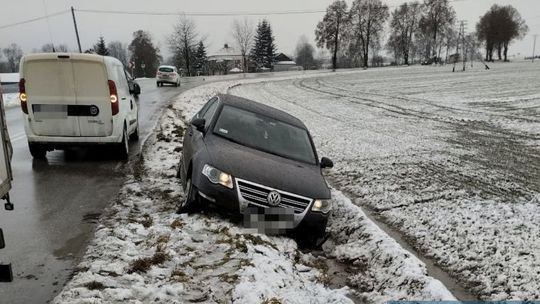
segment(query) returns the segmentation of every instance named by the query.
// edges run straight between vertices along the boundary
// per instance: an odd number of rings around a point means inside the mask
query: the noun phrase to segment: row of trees
[[[17,44],[13,43],[6,48],[0,50],[0,73],[8,73],[17,72],[19,67],[19,62],[23,55],[22,50]],[[3,60],[5,56],[5,61]]]
[[[257,70],[266,69],[271,69],[273,64],[277,48],[270,23],[264,19],[259,22],[256,28],[250,20],[246,18],[241,20],[235,20],[232,25],[231,35],[242,58],[240,67],[244,72],[252,68]],[[213,62],[224,66],[209,66],[205,43],[206,37],[201,36],[197,30],[195,22],[191,19],[184,16],[181,16],[174,28],[173,32],[169,40],[169,49],[173,55],[170,62],[184,70],[185,75],[208,74],[210,70],[221,69],[231,68],[226,64]]]
[[[315,31],[317,46],[332,51],[332,67],[368,67],[370,56],[373,64],[377,62],[378,52],[383,48],[383,39],[387,37],[385,48],[393,55],[395,63],[411,64],[413,60],[432,63],[448,61],[449,55],[456,56],[450,52],[462,44],[461,48],[475,55],[480,42],[486,47],[486,60],[493,60],[493,50],[497,50],[500,59],[503,52],[505,61],[510,43],[515,39],[523,37],[527,31],[527,26],[517,10],[511,6],[502,6],[494,5],[479,21],[476,33],[466,36],[456,30],[456,14],[448,0],[427,0],[404,3],[390,12],[389,7],[380,0],[354,0],[350,9],[344,0],[336,0],[329,6],[323,19],[319,22]],[[385,29],[388,24],[390,31],[386,36]],[[445,52],[445,60],[441,59]]]

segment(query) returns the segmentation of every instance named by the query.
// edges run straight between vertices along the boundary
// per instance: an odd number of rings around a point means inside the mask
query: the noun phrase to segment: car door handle
[[[122,97],[121,100],[126,100],[126,97]]]
[[[133,100],[130,99],[130,105],[132,111],[133,109]]]

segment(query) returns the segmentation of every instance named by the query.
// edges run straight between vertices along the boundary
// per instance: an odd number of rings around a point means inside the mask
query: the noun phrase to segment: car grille
[[[281,203],[277,206],[284,208],[291,208],[297,214],[303,213],[310,204],[312,200],[308,198],[296,195],[267,187],[250,182],[237,179],[237,183],[239,192],[243,199],[252,204],[255,205],[267,208],[271,207],[267,200],[268,194],[273,191],[280,193],[281,197]]]

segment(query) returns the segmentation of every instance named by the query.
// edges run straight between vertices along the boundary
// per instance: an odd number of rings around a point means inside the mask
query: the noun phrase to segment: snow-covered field
[[[188,91],[166,110],[156,132],[146,144],[140,160],[131,164],[128,179],[121,191],[101,219],[95,237],[73,278],[56,298],[54,303],[180,303],[189,302],[222,303],[380,303],[393,299],[453,300],[453,296],[442,284],[428,275],[424,264],[387,235],[365,216],[362,210],[337,190],[333,191],[334,211],[328,227],[330,238],[321,251],[309,251],[299,248],[293,240],[285,237],[271,237],[253,233],[226,216],[214,213],[191,215],[175,215],[175,205],[184,195],[175,176],[186,118],[191,117],[214,93],[232,91],[247,95],[260,93],[256,99],[278,106],[287,105],[276,101],[274,96],[265,94],[273,84],[251,79],[210,84]],[[321,139],[328,137],[328,132],[318,128],[314,130],[317,142],[324,152],[332,156],[331,149]],[[305,75],[283,77],[276,87],[302,81]],[[319,117],[307,119],[305,114],[301,116],[311,127]],[[348,72],[342,77],[355,77],[362,73]],[[331,130],[336,122],[326,126]],[[339,169],[347,167],[341,162]],[[333,155],[339,163],[343,160]]]
[[[257,100],[287,111],[303,120],[311,130],[321,154],[332,158],[337,166],[330,174],[333,185],[350,196],[356,204],[367,208],[404,235],[415,248],[434,260],[468,289],[484,299],[540,299],[540,173],[540,64],[523,63],[493,64],[488,71],[478,65],[464,73],[451,73],[451,67],[415,67],[399,69],[381,69],[327,77],[320,77],[238,86],[231,93]]]

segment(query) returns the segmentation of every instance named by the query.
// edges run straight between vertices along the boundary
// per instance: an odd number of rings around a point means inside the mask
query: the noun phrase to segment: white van
[[[46,54],[33,54],[22,57],[20,65],[20,81],[19,85],[21,106],[24,114],[25,128],[31,154],[35,158],[44,158],[47,151],[89,144],[115,144],[118,155],[125,158],[129,151],[128,139],[138,139],[138,108],[129,85],[124,67],[120,61],[114,58],[88,54],[68,53],[48,53]]]

